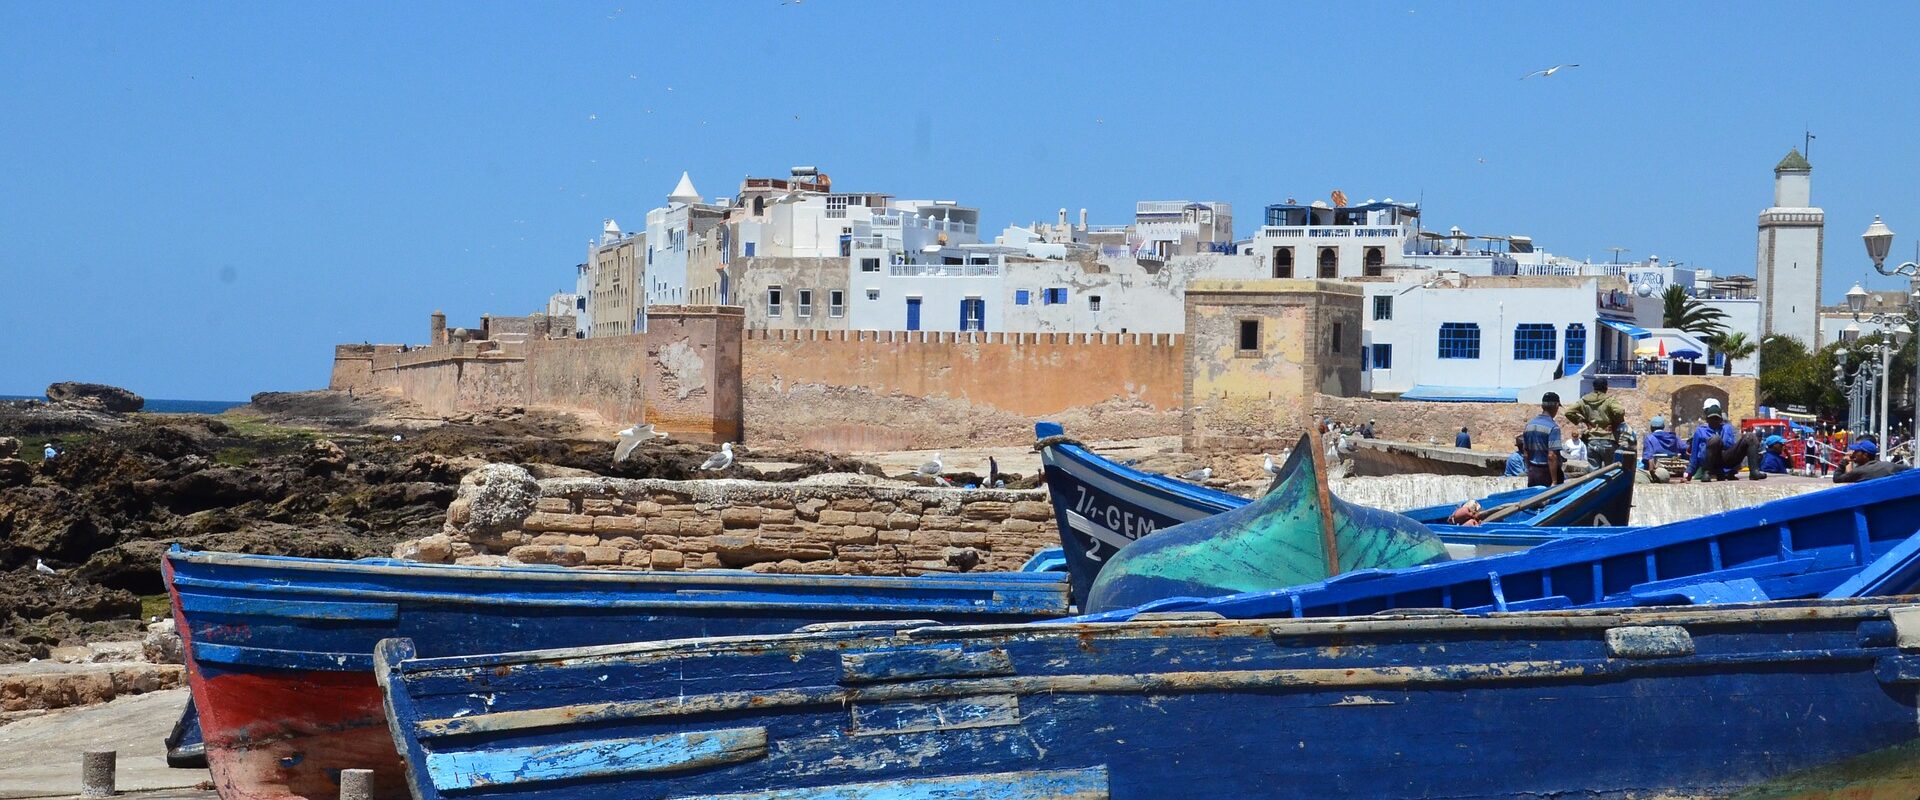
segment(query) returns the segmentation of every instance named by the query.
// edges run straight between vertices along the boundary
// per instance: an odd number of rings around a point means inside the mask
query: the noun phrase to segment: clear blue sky
[[[1920,227],[1920,97],[1909,60],[1920,5],[1850,6],[1842,13],[1814,4],[1436,4],[1422,0],[1349,4],[752,2],[660,4],[620,0],[586,3],[59,4],[0,2],[0,294],[12,316],[0,357],[0,393],[36,393],[54,379],[110,381],[154,397],[240,399],[255,391],[322,387],[333,342],[421,342],[433,308],[466,325],[483,313],[528,314],[565,286],[604,216],[636,229],[686,168],[707,195],[731,194],[744,174],[777,175],[793,164],[821,165],[841,187],[977,204],[993,228],[1087,206],[1096,222],[1124,222],[1135,199],[1226,199],[1247,232],[1266,202],[1327,196],[1424,198],[1428,225],[1533,237],[1555,253],[1606,258],[1609,245],[1731,272],[1752,272],[1756,213],[1770,202],[1771,166],[1812,127],[1815,201],[1829,212],[1826,295],[1832,300],[1867,269],[1857,235],[1878,212],[1901,234],[1894,253],[1911,255]],[[1564,61],[1583,65],[1548,79],[1517,80],[1523,72]]]

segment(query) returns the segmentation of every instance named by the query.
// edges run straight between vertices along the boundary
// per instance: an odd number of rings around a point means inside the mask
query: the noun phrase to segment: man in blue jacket
[[[1641,467],[1657,482],[1664,482],[1670,477],[1660,463],[1661,458],[1681,456],[1687,453],[1677,435],[1667,428],[1666,419],[1661,416],[1654,416],[1649,423],[1650,431],[1641,443]]]
[[[1789,474],[1792,470],[1791,458],[1785,452],[1787,442],[1785,438],[1777,434],[1768,436],[1764,441],[1765,449],[1761,458],[1760,472],[1767,474]]]
[[[1743,464],[1748,467],[1750,480],[1762,480],[1767,476],[1760,470],[1760,448],[1751,434],[1743,434],[1732,424],[1725,420],[1723,408],[1718,400],[1708,399],[1703,408],[1705,422],[1695,428],[1689,442],[1688,476],[1683,481],[1697,478],[1704,481],[1737,479],[1739,470]]]

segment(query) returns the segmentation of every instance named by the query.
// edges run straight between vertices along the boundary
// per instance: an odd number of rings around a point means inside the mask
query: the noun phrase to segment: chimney
[[[1088,214],[1087,209],[1083,207],[1079,212],[1079,230],[1085,232],[1088,226],[1087,221]]]
[[[446,317],[443,311],[437,310],[430,315],[430,334],[429,345],[435,346],[448,344],[446,321]]]
[[[1058,210],[1058,227],[1063,230],[1067,228],[1068,211],[1064,206]]]

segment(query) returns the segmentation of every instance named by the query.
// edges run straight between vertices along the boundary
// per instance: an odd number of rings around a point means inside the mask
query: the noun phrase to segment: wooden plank
[[[959,800],[1105,800],[1109,797],[1106,767],[1090,767],[1085,769],[1016,772],[901,779],[868,783],[802,788],[785,788],[771,791],[701,796],[706,800]]]
[[[845,653],[841,659],[843,684],[859,684],[937,678],[975,677],[1012,674],[1013,668],[1004,649],[968,652],[961,645],[944,644],[931,646],[910,646],[879,651]]]
[[[911,702],[854,705],[850,711],[853,736],[864,736],[1020,725],[1020,712],[1018,698],[1012,695],[985,695],[927,702]]]
[[[767,732],[763,727],[751,727],[489,750],[429,753],[425,765],[429,779],[442,792],[455,792],[498,786],[696,769],[746,761],[766,756]]]
[[[298,619],[329,620],[393,621],[398,619],[398,605],[393,603],[372,603],[329,600],[274,599],[201,594],[182,591],[177,595],[183,612],[199,614],[237,615]]]
[[[369,653],[334,653],[284,650],[197,642],[192,647],[193,658],[198,662],[284,669],[304,669],[341,672],[365,672],[373,670],[373,656]]]

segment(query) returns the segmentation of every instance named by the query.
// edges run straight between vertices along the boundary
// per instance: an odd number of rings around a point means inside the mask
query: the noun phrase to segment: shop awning
[[[1600,324],[1625,334],[1635,339],[1644,339],[1652,335],[1650,330],[1629,323],[1612,320],[1599,319]]]
[[[1400,395],[1398,399],[1414,401],[1480,403],[1518,402],[1519,388],[1438,386],[1421,384]]]

